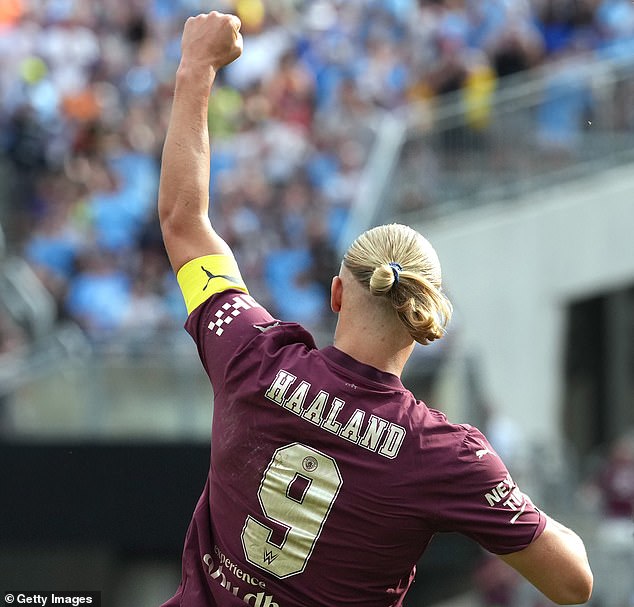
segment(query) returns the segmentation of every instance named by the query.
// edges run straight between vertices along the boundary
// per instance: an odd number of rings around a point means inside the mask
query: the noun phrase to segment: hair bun
[[[383,297],[392,307],[412,337],[420,343],[425,344],[442,337],[452,313],[451,303],[442,291],[440,264],[436,253],[429,241],[410,227],[398,223],[374,227],[360,235],[353,243],[344,256],[343,263],[361,284],[367,287],[372,295]]]
[[[400,271],[388,263],[384,263],[384,264],[377,266],[372,273],[370,280],[369,287],[371,293],[376,296],[387,295],[399,281]]]

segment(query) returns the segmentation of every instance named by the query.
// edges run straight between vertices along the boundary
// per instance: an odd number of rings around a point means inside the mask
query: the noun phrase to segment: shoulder
[[[191,311],[185,325],[190,332],[197,327],[210,336],[218,344],[226,340],[233,341],[236,332],[247,337],[249,341],[257,340],[260,347],[277,348],[299,342],[312,349],[316,348],[314,339],[310,332],[299,324],[276,319],[252,296],[234,287],[213,294]]]
[[[317,348],[311,334],[298,324],[282,322],[276,319],[260,304],[238,284],[233,283],[234,274],[222,272],[222,268],[210,268],[210,264],[202,264],[198,259],[186,268],[192,272],[191,277],[179,272],[179,281],[188,306],[189,315],[185,323],[185,328],[196,344],[203,366],[209,375],[215,390],[219,390],[228,379],[237,377],[246,372],[258,374],[264,372],[284,348],[297,352]]]
[[[422,431],[423,439],[427,447],[442,453],[447,458],[452,459],[456,459],[465,453],[465,451],[474,439],[471,437],[480,435],[479,431],[471,425],[451,422],[443,412],[425,406],[423,410]]]
[[[283,360],[282,354],[286,353],[288,357],[301,357],[303,353],[317,350],[313,335],[300,324],[282,321],[273,317],[251,296],[237,291],[225,291],[211,297],[191,314],[186,325],[189,330],[192,325],[197,326],[208,336],[204,341],[215,353],[231,351],[234,360],[248,356],[255,363],[265,364],[267,360]]]
[[[454,482],[461,477],[476,477],[481,480],[499,478],[500,474],[506,472],[504,465],[487,439],[478,428],[468,424],[454,423],[448,420],[445,414],[434,409],[426,408],[420,434],[421,447],[425,458],[434,463],[432,476],[436,478],[444,478],[443,482]]]

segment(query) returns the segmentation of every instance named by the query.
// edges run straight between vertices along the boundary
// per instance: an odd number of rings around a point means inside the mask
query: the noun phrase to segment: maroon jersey
[[[484,436],[474,427],[449,423],[443,414],[416,400],[396,376],[358,362],[333,346],[318,350],[310,334],[299,325],[277,321],[249,295],[232,289],[214,295],[192,311],[185,326],[195,342],[214,391],[210,472],[185,539],[182,582],[175,596],[164,607],[250,606],[255,607],[328,607],[349,605],[380,607],[400,605],[414,575],[415,564],[436,532],[450,531],[463,533],[491,552],[502,554],[522,550],[544,529],[545,518],[518,488]]]

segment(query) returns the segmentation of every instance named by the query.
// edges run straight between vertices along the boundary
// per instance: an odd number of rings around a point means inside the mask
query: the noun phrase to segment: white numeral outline
[[[299,442],[276,449],[263,475],[258,491],[258,498],[264,516],[285,528],[284,538],[277,544],[272,541],[273,529],[248,515],[242,531],[241,538],[245,557],[252,564],[281,579],[303,572],[318,540],[343,483],[336,460]],[[306,484],[299,497],[291,496],[291,486],[300,480]]]

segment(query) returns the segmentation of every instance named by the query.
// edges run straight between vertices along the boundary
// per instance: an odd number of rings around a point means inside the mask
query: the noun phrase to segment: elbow
[[[178,206],[170,201],[167,201],[163,195],[159,195],[158,208],[158,217],[161,227],[164,228],[171,224],[175,223],[178,218]]]
[[[166,245],[171,242],[177,239],[180,231],[179,227],[172,214],[159,214],[159,223],[162,236]]]
[[[181,223],[190,221],[192,216],[197,215],[201,208],[200,198],[195,190],[184,186],[177,188],[165,186],[164,179],[159,187],[158,198],[158,218],[161,226],[173,226],[177,228]]]
[[[198,217],[194,214],[182,210],[187,209],[187,205],[180,205],[176,204],[171,206],[165,205],[159,205],[158,215],[159,223],[164,237],[169,236],[179,237],[186,236],[196,225]]]
[[[579,605],[587,603],[591,597],[593,586],[593,574],[588,566],[585,570],[581,571],[572,579],[566,583],[562,580],[561,584],[554,595],[549,598],[559,605]]]
[[[158,212],[159,225],[164,236],[169,235],[186,238],[191,235],[192,231],[201,229],[206,230],[210,227],[209,217],[206,210],[191,202],[194,199],[183,196],[175,196],[173,200],[168,203],[163,197],[159,197]]]
[[[163,233],[174,229],[177,224],[174,220],[174,212],[171,210],[165,210],[159,207],[158,220],[159,218],[159,224]]]

